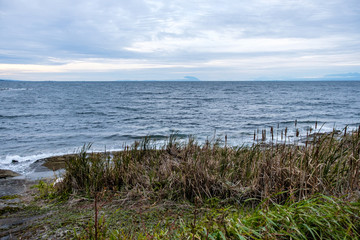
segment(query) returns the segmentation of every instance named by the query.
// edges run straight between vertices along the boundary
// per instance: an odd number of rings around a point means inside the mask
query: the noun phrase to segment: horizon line
[[[272,79],[240,80],[190,80],[176,79],[170,80],[172,79],[166,80],[149,80],[151,79],[145,80],[91,80],[29,80],[7,79],[0,79],[0,81],[19,82],[276,82],[274,81],[281,82],[318,82],[325,81],[323,82],[330,81],[328,82],[335,81],[344,81],[342,82],[351,81],[360,81],[360,79],[341,79],[315,78],[311,79],[307,78],[299,78],[297,79]]]

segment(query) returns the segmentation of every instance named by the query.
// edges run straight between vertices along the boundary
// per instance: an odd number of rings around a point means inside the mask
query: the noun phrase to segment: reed
[[[80,193],[92,196],[96,193],[105,189],[122,194],[127,198],[158,200],[165,199],[176,201],[186,200],[193,202],[197,199],[202,202],[212,198],[217,198],[229,203],[235,203],[240,204],[249,199],[259,202],[265,199],[273,203],[283,203],[289,198],[296,200],[301,200],[317,194],[336,196],[346,196],[350,199],[356,197],[360,188],[360,131],[355,131],[350,133],[345,130],[340,134],[336,132],[325,134],[315,134],[308,138],[304,145],[283,143],[277,144],[266,144],[254,142],[253,146],[243,146],[237,147],[221,146],[219,141],[207,142],[201,145],[193,137],[184,142],[178,141],[174,136],[170,136],[167,142],[159,148],[148,138],[127,147],[122,151],[113,153],[88,153],[91,145],[85,146],[76,156],[67,162],[64,180],[59,187],[59,192]],[[264,138],[267,134],[262,132]]]

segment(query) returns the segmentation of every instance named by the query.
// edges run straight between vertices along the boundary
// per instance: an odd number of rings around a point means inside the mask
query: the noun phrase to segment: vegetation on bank
[[[59,191],[66,194],[79,193],[90,196],[105,189],[114,192],[121,193],[130,200],[137,199],[145,199],[155,201],[165,199],[175,201],[186,200],[192,202],[203,202],[208,199],[217,198],[224,202],[234,204],[241,204],[247,200],[257,203],[265,200],[274,203],[283,203],[289,199],[297,201],[319,194],[351,198],[360,188],[360,131],[349,133],[344,132],[340,135],[335,132],[328,134],[314,134],[309,141],[301,145],[297,144],[263,144],[259,143],[248,146],[233,147],[221,146],[219,141],[210,142],[200,145],[192,138],[182,143],[172,136],[165,145],[158,147],[147,138],[140,142],[136,142],[130,147],[126,147],[124,151],[113,153],[86,153],[90,146],[84,147],[77,156],[67,161],[65,174],[62,182],[59,186]]]
[[[342,132],[334,132],[326,134],[314,134],[302,143],[272,143],[256,142],[251,146],[230,147],[218,141],[210,142],[200,145],[192,138],[182,142],[171,136],[165,144],[159,147],[148,138],[127,147],[122,152],[106,153],[89,153],[90,145],[85,147],[76,155],[66,161],[66,170],[61,182],[54,184],[41,182],[37,185],[39,201],[46,199],[55,205],[56,212],[46,221],[57,222],[59,228],[66,228],[66,234],[62,238],[89,239],[360,239],[360,130],[348,133],[346,129]],[[59,231],[50,227],[54,232]]]
[[[295,202],[287,202],[283,204],[259,205],[255,208],[240,206],[236,207],[232,205],[224,206],[207,203],[200,206],[192,205],[168,206],[156,208],[129,210],[121,208],[114,213],[100,216],[97,225],[93,219],[79,232],[74,237],[78,239],[95,239],[96,234],[99,239],[360,239],[360,202],[350,203],[343,200],[322,195]],[[97,226],[97,233],[94,232]]]
[[[255,143],[251,146],[232,147],[222,146],[219,141],[210,142],[200,145],[191,137],[185,142],[180,142],[172,135],[164,146],[158,147],[147,138],[128,147],[123,151],[111,154],[87,153],[88,148],[84,147],[78,155],[67,162],[66,171],[63,181],[57,186],[60,194],[82,194],[95,197],[95,204],[100,192],[113,196],[125,202],[154,204],[166,201],[177,203],[188,202],[194,211],[183,218],[172,216],[165,224],[160,221],[149,229],[138,229],[136,233],[114,226],[111,231],[100,230],[104,223],[98,222],[97,205],[95,210],[94,232],[88,231],[86,237],[104,234],[106,238],[120,239],[125,237],[132,238],[151,238],[232,239],[355,239],[360,237],[359,191],[360,187],[360,131],[347,133],[346,128],[342,133],[334,132],[327,134],[315,134],[302,144],[270,144]],[[219,206],[226,207],[220,214],[216,213]],[[216,205],[209,205],[215,201]]]

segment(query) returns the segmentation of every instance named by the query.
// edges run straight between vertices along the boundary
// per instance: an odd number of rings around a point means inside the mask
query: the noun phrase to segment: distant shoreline
[[[344,79],[338,78],[340,79],[295,79],[273,80],[184,80],[180,79],[176,80],[115,80],[97,81],[99,80],[94,81],[82,80],[84,81],[78,80],[73,81],[63,80],[18,80],[0,79],[0,82],[75,82],[82,82],[86,83],[97,82],[105,82],[103,83],[112,82],[206,82],[259,82],[360,82],[360,79]]]

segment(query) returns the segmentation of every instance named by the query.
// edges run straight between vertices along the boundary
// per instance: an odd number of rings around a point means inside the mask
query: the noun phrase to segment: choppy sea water
[[[317,124],[318,130],[322,125],[321,132],[330,131],[334,128],[341,130],[346,126],[353,130],[360,125],[360,81],[344,82],[219,82],[20,82],[0,81],[0,168],[12,169],[21,173],[26,173],[30,164],[38,159],[50,156],[76,152],[83,144],[93,143],[92,151],[119,150],[126,144],[130,144],[146,136],[163,142],[170,134],[176,133],[179,139],[186,139],[188,135],[192,135],[202,144],[206,139],[221,138],[227,135],[228,143],[233,145],[252,144],[254,131],[271,128],[280,129],[288,128],[290,137],[295,131],[295,119],[298,128],[303,135]],[[19,164],[12,164],[11,160],[18,160]]]

